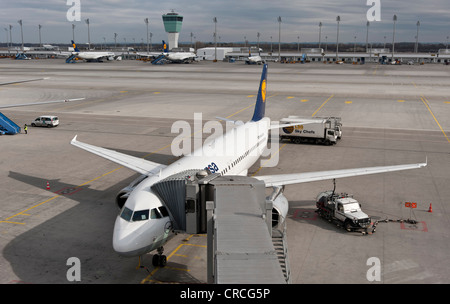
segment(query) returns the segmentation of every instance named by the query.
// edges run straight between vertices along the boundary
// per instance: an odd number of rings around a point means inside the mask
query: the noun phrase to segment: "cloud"
[[[301,1],[283,0],[239,0],[206,0],[178,1],[132,0],[128,1],[112,0],[81,0],[81,21],[76,22],[76,37],[83,42],[87,42],[87,27],[84,20],[90,18],[91,41],[103,42],[103,36],[108,41],[113,41],[114,33],[118,33],[120,42],[124,38],[131,42],[133,38],[138,42],[145,40],[146,32],[145,17],[150,19],[149,27],[155,43],[167,38],[163,25],[161,16],[172,9],[184,16],[180,41],[189,41],[191,32],[201,41],[212,41],[214,29],[213,17],[217,17],[218,34],[222,41],[244,41],[244,36],[250,41],[256,41],[257,33],[261,33],[261,41],[269,41],[271,35],[275,41],[278,37],[278,16],[282,16],[282,42],[296,42],[299,35],[301,41],[318,41],[319,22],[322,22],[322,36],[327,35],[330,42],[335,40],[337,29],[336,16],[340,15],[340,41],[352,41],[355,34],[360,42],[365,41],[366,29],[366,14],[369,7],[364,0],[305,0]],[[373,41],[382,41],[384,36],[391,37],[393,24],[392,17],[395,13],[398,17],[396,35],[400,41],[413,41],[416,34],[416,21],[420,20],[421,42],[444,41],[448,35],[450,8],[447,0],[413,1],[381,0],[381,21],[370,23],[370,36]],[[73,23],[66,20],[66,13],[70,7],[65,0],[42,0],[38,2],[29,0],[4,1],[0,15],[4,27],[13,24],[13,41],[17,43],[20,36],[18,20],[23,19],[25,41],[38,42],[38,24],[43,25],[42,34],[46,42],[67,42],[71,37]]]

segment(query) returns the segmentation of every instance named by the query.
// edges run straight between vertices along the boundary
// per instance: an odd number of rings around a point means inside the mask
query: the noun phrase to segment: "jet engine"
[[[119,191],[119,192],[116,197],[116,205],[117,205],[120,210],[121,210],[133,189],[149,176],[145,175],[141,175],[126,187]]]
[[[277,186],[278,187],[273,187],[273,191],[269,197],[267,197],[267,200],[271,200],[273,202],[272,217],[272,227],[276,227],[284,223],[285,220],[289,209],[289,203],[287,199],[283,194],[284,188],[284,186],[281,187]]]

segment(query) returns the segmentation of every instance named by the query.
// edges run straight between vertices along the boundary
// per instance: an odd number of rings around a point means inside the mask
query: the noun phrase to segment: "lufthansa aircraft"
[[[194,61],[196,57],[197,57],[195,53],[189,52],[169,52],[165,46],[164,50],[164,52],[165,58],[174,63],[190,63]],[[166,46],[165,42],[162,43]]]
[[[245,64],[255,64],[262,65],[260,64],[264,63],[260,55],[251,55],[251,51],[249,49],[249,56],[245,62],[247,63]]]
[[[93,52],[95,51],[82,52],[80,51],[73,40],[71,41],[73,46],[74,52],[72,52],[72,56],[74,56],[78,58],[83,59],[89,62],[92,61],[96,61],[100,62],[105,59],[108,60],[114,60],[116,55],[112,52]]]
[[[157,249],[158,253],[153,256],[153,266],[164,266],[167,258],[162,254],[164,245],[172,234],[170,230],[171,222],[169,215],[161,200],[152,190],[152,185],[159,181],[176,173],[191,169],[208,168],[213,173],[219,173],[223,175],[246,175],[248,170],[260,157],[267,146],[269,130],[281,126],[271,126],[270,118],[265,117],[267,74],[267,63],[263,67],[257,99],[252,119],[248,122],[237,125],[230,131],[197,149],[168,166],[88,144],[78,141],[76,136],[72,139],[71,144],[122,165],[143,175],[120,192],[117,198],[117,202],[121,210],[115,221],[113,236],[113,248],[119,254],[125,256],[139,256]],[[282,193],[283,185],[387,172],[425,167],[426,163],[411,164],[314,172],[290,174],[271,175],[255,177],[265,182],[267,187],[272,187],[279,190],[274,203],[274,209],[285,219],[288,209],[288,202]]]
[[[196,58],[197,57],[195,53],[189,52],[173,52],[169,51],[167,45],[164,40],[162,42],[163,52],[137,53],[142,57],[146,57],[150,59],[156,60],[157,59],[163,58],[173,63],[189,63],[193,62]]]

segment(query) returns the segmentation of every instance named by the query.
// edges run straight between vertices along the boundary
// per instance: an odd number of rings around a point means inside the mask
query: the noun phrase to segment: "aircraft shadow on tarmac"
[[[10,171],[9,177],[16,180],[41,189],[46,189],[46,183],[49,182],[51,190],[57,197],[48,202],[25,212],[29,214],[15,217],[14,220],[26,222],[18,228],[24,227],[25,232],[14,237],[3,249],[3,256],[9,263],[15,275],[24,283],[69,283],[66,276],[71,265],[67,266],[67,260],[71,257],[79,258],[81,266],[81,283],[139,283],[147,275],[144,269],[136,270],[138,258],[124,258],[115,253],[112,247],[112,238],[114,223],[119,210],[115,203],[115,196],[124,187],[138,177],[138,173],[104,190],[98,190],[91,188],[89,184],[81,187],[63,182],[58,179],[48,179]],[[153,161],[163,162],[173,159],[172,155],[153,154],[149,157]],[[143,258],[142,263],[152,270],[151,256]],[[50,217],[46,220],[34,226],[33,222],[40,221],[39,217]],[[72,200],[78,203],[72,207],[66,207]],[[186,266],[176,264],[176,268],[186,268]],[[42,202],[50,198],[39,197]],[[195,282],[196,278],[191,278],[188,282]],[[52,217],[52,213],[58,214]]]

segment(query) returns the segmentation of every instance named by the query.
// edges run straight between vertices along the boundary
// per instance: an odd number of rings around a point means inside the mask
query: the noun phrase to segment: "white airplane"
[[[249,56],[245,62],[247,63],[245,64],[255,64],[262,65],[260,64],[264,63],[260,55],[257,55],[253,56],[252,57],[251,52],[249,49]]]
[[[168,49],[167,45],[164,40],[162,42],[163,50],[164,51],[160,52],[138,53],[139,56],[144,57],[151,58],[153,64],[154,60],[156,60],[165,59],[173,63],[189,63],[193,62],[196,58],[197,57],[195,53],[189,52],[170,52]]]
[[[196,57],[197,57],[195,53],[189,52],[170,52],[167,47],[167,45],[164,40],[163,43],[163,54],[167,60],[168,60],[174,63],[190,63],[194,61]]]
[[[246,175],[249,169],[260,157],[267,146],[269,130],[280,126],[271,126],[270,118],[265,116],[267,74],[267,63],[263,68],[258,95],[252,119],[246,123],[236,125],[234,129],[206,144],[168,166],[92,145],[78,141],[76,136],[72,139],[71,144],[124,166],[142,174],[138,179],[119,192],[116,201],[121,210],[115,221],[113,236],[113,249],[122,256],[139,256],[157,249],[158,254],[153,255],[153,266],[165,266],[166,258],[163,254],[163,246],[168,240],[171,235],[172,224],[168,212],[160,199],[152,190],[152,185],[171,175],[192,169],[204,168],[213,173],[219,173],[223,175]],[[286,217],[288,209],[288,201],[282,193],[283,185],[387,172],[425,167],[427,163],[412,164],[326,171],[302,173],[259,176],[253,177],[265,182],[266,187],[273,187],[279,191],[274,203],[274,211],[278,212],[279,216]],[[224,147],[231,152],[224,154]]]
[[[115,53],[111,52],[97,52],[91,51],[85,52],[81,52],[78,48],[73,40],[71,41],[73,46],[74,52],[71,53],[71,55],[80,59],[83,59],[89,62],[94,61],[103,62],[101,61],[105,59],[108,60],[114,60],[115,58]]]

